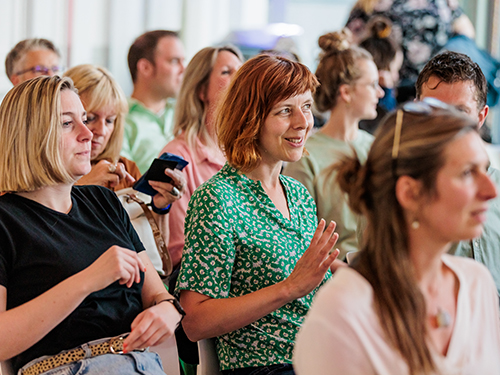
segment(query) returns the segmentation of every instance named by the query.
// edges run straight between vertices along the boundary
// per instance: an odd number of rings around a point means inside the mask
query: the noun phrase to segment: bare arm
[[[475,31],[474,27],[472,23],[466,14],[462,14],[461,16],[456,19],[453,23],[452,28],[453,26],[453,31],[458,34],[467,36],[471,39],[475,39]]]
[[[335,225],[332,221],[324,232],[325,221],[321,220],[309,247],[296,265],[291,275],[284,281],[243,296],[224,299],[216,299],[191,291],[181,291],[181,302],[187,314],[183,322],[183,326],[187,335],[192,341],[219,336],[225,333],[233,331],[249,324],[272,312],[285,304],[308,294],[321,283],[325,274],[338,254],[337,250],[329,254],[339,236],[334,231]]]
[[[89,294],[102,289],[116,281],[129,287],[134,283],[140,281],[140,270],[144,269],[143,263],[136,252],[113,245],[91,265],[82,271],[68,278],[34,299],[10,310],[6,310],[7,289],[0,285],[0,336],[2,340],[0,347],[0,360],[6,360],[26,350],[40,340],[70,314]]]
[[[159,344],[175,333],[174,332],[180,320],[181,316],[171,302],[159,302],[166,299],[173,298],[167,291],[164,285],[144,250],[138,255],[146,266],[145,278],[142,293],[143,306],[145,310],[135,318],[131,326],[131,333],[127,338],[124,343],[126,351],[152,346]]]

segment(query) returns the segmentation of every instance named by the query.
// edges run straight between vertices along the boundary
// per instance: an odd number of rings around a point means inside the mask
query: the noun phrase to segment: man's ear
[[[486,104],[480,112],[479,111],[478,120],[478,127],[481,128],[484,123],[489,112],[489,106],[487,105]]]
[[[347,103],[351,103],[351,98],[352,100],[351,93],[351,86],[347,84],[342,84],[339,89],[339,95],[342,100]]]
[[[153,75],[154,71],[154,66],[150,61],[145,58],[141,58],[137,63],[137,72],[141,75],[147,77],[149,77]]]
[[[19,85],[17,84],[21,83],[21,80],[18,75],[14,74],[10,77],[10,80],[14,86]]]
[[[409,176],[404,175],[398,178],[395,189],[397,199],[399,203],[405,211],[417,212],[421,203],[422,191],[422,183],[419,181]]]

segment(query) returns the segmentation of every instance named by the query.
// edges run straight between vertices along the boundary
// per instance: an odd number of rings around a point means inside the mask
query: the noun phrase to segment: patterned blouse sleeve
[[[189,203],[185,224],[185,242],[176,292],[183,290],[190,290],[214,298],[227,298],[230,292],[232,271],[235,258],[235,247],[233,239],[233,227],[230,220],[227,216],[225,207],[228,200],[227,192],[216,185],[206,183],[196,190]]]

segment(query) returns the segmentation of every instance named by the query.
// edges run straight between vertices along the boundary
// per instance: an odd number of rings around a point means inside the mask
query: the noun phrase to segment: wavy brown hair
[[[219,145],[225,153],[228,163],[243,172],[248,172],[256,168],[262,159],[258,146],[260,132],[265,121],[271,110],[276,104],[293,96],[299,95],[309,91],[313,93],[318,85],[318,81],[305,65],[292,61],[280,56],[261,54],[245,62],[235,75],[223,99],[219,104],[216,116],[216,127]]]
[[[360,253],[351,265],[372,285],[376,309],[382,327],[389,341],[405,360],[412,375],[431,372],[435,367],[426,339],[426,307],[424,298],[418,286],[414,268],[409,256],[408,233],[408,225],[404,211],[396,197],[396,182],[400,176],[406,175],[422,182],[424,192],[431,199],[435,198],[435,188],[436,176],[445,162],[444,156],[447,146],[455,140],[471,132],[477,132],[477,124],[457,111],[444,109],[434,109],[430,115],[420,115],[404,112],[398,157],[395,165],[391,155],[394,139],[396,113],[389,115],[379,129],[364,167],[355,156],[345,157],[337,166],[337,181],[343,191],[347,193],[351,210],[367,217],[367,223]]]

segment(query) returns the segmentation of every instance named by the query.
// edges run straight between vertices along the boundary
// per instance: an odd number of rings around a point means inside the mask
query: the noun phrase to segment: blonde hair
[[[205,103],[201,100],[200,95],[208,86],[211,73],[220,52],[225,51],[232,53],[242,62],[244,58],[238,48],[230,45],[219,47],[206,47],[199,51],[191,60],[185,70],[184,77],[177,101],[175,112],[174,127],[173,131],[175,136],[179,135],[183,130],[185,133],[185,138],[189,147],[193,149],[195,146],[195,140],[198,137],[208,142],[210,137],[205,126],[206,108]]]
[[[395,160],[391,157],[395,133],[396,114],[391,114],[381,125],[368,155],[367,161],[363,167],[356,156],[346,156],[337,166],[337,182],[342,190],[347,193],[351,209],[358,214],[364,214],[367,219],[367,225],[364,235],[362,248],[352,265],[373,287],[375,306],[381,325],[389,341],[400,353],[408,365],[410,374],[431,373],[435,367],[426,339],[426,307],[424,298],[418,286],[414,268],[410,258],[408,240],[408,226],[404,211],[396,196],[396,184],[399,177],[405,175],[422,182],[425,194],[432,200],[436,197],[435,185],[437,175],[445,162],[444,156],[446,149],[451,142],[471,132],[477,132],[477,123],[456,111],[435,108],[430,115],[414,114],[404,112],[398,156]]]
[[[76,91],[71,80],[67,78],[42,76],[24,82],[11,89],[4,98],[0,106],[0,146],[2,150],[0,154],[0,191],[7,192],[33,191],[48,186],[64,183],[73,183],[74,179],[66,170],[60,153],[62,113],[61,102],[61,91],[66,90]]]
[[[315,104],[322,113],[330,110],[336,106],[341,86],[345,84],[349,85],[361,77],[361,71],[358,65],[359,59],[374,60],[369,52],[352,44],[352,34],[349,29],[345,28],[338,32],[333,32],[323,35],[319,38],[318,43],[323,51],[320,56],[320,60],[315,74],[321,84],[318,88],[314,96]]]
[[[84,64],[73,67],[63,75],[72,79],[76,88],[81,96],[85,96],[83,103],[88,113],[96,111],[107,106],[115,108],[117,114],[114,125],[114,129],[107,144],[102,153],[91,161],[96,162],[105,159],[115,162],[119,159],[123,141],[124,127],[125,117],[128,110],[128,106],[126,98],[121,88],[108,70],[102,67],[89,64]]]

